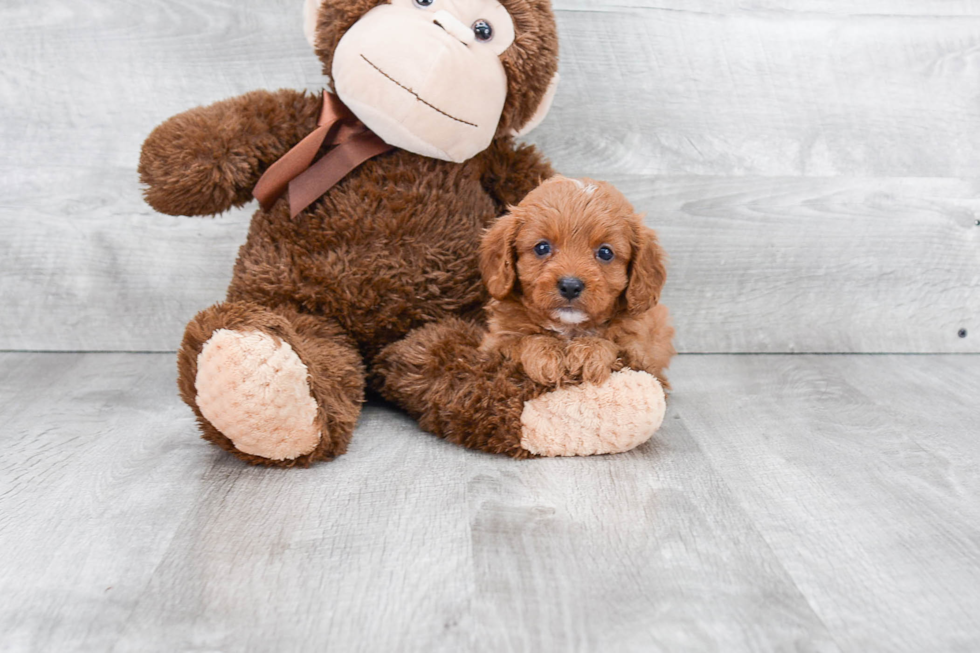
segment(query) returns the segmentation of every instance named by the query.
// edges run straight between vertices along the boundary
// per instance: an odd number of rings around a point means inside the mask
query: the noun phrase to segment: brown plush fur
[[[285,196],[270,211],[257,210],[237,261],[226,301],[201,312],[190,324],[180,350],[179,381],[182,397],[195,410],[205,438],[251,463],[290,466],[328,459],[344,452],[363,398],[366,371],[372,372],[374,386],[418,417],[425,414],[424,403],[434,397],[427,387],[443,387],[465,377],[468,399],[441,413],[442,426],[430,429],[462,444],[518,456],[522,398],[544,391],[512,370],[493,367],[476,352],[479,340],[465,323],[452,320],[378,356],[380,351],[422,325],[456,316],[479,319],[486,296],[477,265],[479,240],[486,226],[554,172],[535,148],[516,145],[509,136],[499,136],[486,151],[459,165],[398,150],[378,156],[359,167],[296,218],[291,218]],[[320,99],[294,91],[259,91],[175,116],[152,132],[143,147],[139,170],[148,203],[167,214],[208,215],[245,203],[264,170],[315,128]],[[241,453],[202,416],[196,404],[196,364],[202,346],[218,328],[265,331],[288,343],[306,364],[324,438],[315,451],[294,461],[277,462]],[[511,88],[497,134],[522,125],[532,115],[557,65],[557,42],[552,14],[545,0],[503,0],[515,19],[518,40],[504,58]],[[327,71],[338,39],[376,0],[329,1],[321,9],[316,49]],[[457,347],[459,366],[424,367],[424,380],[418,377],[419,346],[437,347],[436,358]],[[481,436],[466,436],[475,422],[495,425]]]
[[[173,117],[153,131],[144,144],[139,165],[139,171],[148,203],[160,212],[172,215],[209,215],[221,213],[235,206],[240,206],[252,200],[252,190],[264,171],[316,127],[321,105],[320,97],[290,90],[281,90],[276,92],[256,91],[204,107],[199,107]]]
[[[485,333],[484,328],[457,318],[452,318],[415,330],[406,338],[387,347],[378,358],[376,385],[385,397],[399,404],[426,430],[459,445],[492,453],[504,454],[520,459],[534,456],[520,445],[522,414],[525,402],[548,390],[523,374],[519,366],[500,358],[492,359],[478,350]]]
[[[500,353],[509,360],[520,363],[527,375],[542,385],[556,386],[578,381],[600,384],[613,372],[626,367],[655,374],[665,388],[669,387],[664,373],[674,352],[668,309],[657,303],[666,277],[665,256],[652,229],[647,228],[626,199],[611,185],[589,180],[577,181],[555,176],[530,193],[510,214],[500,219],[486,234],[481,249],[481,267],[486,284],[494,298],[488,306],[489,331],[482,345],[483,351]],[[558,286],[566,279],[578,279],[584,286],[579,296],[563,297]],[[612,251],[612,260],[602,260],[597,253],[602,247]],[[574,312],[574,324],[561,319],[562,312]],[[538,245],[547,245],[547,254],[536,251]]]

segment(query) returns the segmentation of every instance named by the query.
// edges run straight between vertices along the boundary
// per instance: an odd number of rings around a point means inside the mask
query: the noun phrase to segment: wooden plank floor
[[[0,354],[0,649],[5,651],[146,650],[532,651],[972,651],[980,647],[980,356],[683,356],[671,375],[677,390],[656,440],[627,455],[584,459],[516,461],[462,450],[419,432],[409,419],[381,403],[367,406],[348,456],[307,470],[270,470],[244,466],[197,439],[190,412],[175,397],[173,354]]]

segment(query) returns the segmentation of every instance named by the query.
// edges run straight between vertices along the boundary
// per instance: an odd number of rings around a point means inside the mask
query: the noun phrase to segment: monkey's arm
[[[140,159],[139,172],[146,200],[155,210],[172,215],[213,215],[246,203],[252,199],[251,192],[263,172],[317,126],[321,101],[319,97],[292,90],[281,90],[276,92],[257,91],[178,114],[158,126],[144,142]]]
[[[497,204],[499,214],[506,212],[508,206],[515,206],[532,190],[545,180],[555,175],[554,170],[538,149],[532,145],[517,144],[512,137],[496,138],[484,154],[485,166],[481,183]]]

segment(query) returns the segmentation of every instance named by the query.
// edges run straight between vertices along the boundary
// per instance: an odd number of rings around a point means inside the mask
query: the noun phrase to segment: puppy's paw
[[[521,363],[527,376],[536,382],[545,385],[557,385],[561,382],[565,375],[564,357],[561,345],[555,338],[548,336],[530,336],[522,340]]]
[[[601,384],[609,378],[612,372],[622,368],[618,358],[618,351],[616,345],[611,341],[599,338],[591,338],[587,337],[574,339],[568,346],[565,355],[565,367],[569,374],[579,377],[586,383]]]

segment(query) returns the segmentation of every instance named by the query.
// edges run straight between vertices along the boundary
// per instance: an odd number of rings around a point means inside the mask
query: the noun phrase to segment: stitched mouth
[[[440,109],[422,98],[414,91],[386,73],[362,54],[359,54],[363,60],[387,79],[415,97],[418,101],[439,113],[457,122],[476,128],[478,125],[469,122],[456,117]]]

